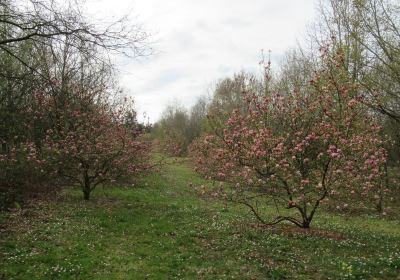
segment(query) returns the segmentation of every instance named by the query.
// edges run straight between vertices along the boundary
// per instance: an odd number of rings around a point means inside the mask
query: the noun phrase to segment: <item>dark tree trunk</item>
[[[306,228],[306,229],[310,228],[311,221],[310,221],[307,219],[305,219],[304,221],[303,219],[302,228]]]
[[[84,200],[89,200],[90,196],[90,189],[88,192],[85,188],[84,193]]]
[[[88,179],[86,177],[84,186],[83,188],[84,200],[89,200],[91,191],[90,183]]]

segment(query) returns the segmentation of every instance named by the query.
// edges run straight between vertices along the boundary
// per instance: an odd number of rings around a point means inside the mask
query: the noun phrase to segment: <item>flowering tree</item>
[[[359,195],[364,198],[378,187],[382,175],[381,168],[386,159],[385,150],[381,148],[382,141],[379,137],[380,128],[375,119],[362,104],[363,97],[359,92],[356,84],[352,82],[343,66],[341,52],[332,56],[326,48],[322,58],[322,65],[305,91],[297,91],[287,94],[271,94],[267,96],[248,93],[245,97],[247,105],[246,113],[233,112],[227,122],[223,133],[209,136],[198,142],[194,148],[197,168],[208,175],[233,182],[235,186],[230,196],[231,200],[248,206],[262,223],[271,224],[288,221],[300,227],[308,228],[320,204],[331,196],[340,195]],[[260,211],[260,200],[268,202],[277,209],[278,214],[271,222],[267,222]],[[291,210],[298,214],[294,215]]]
[[[108,22],[102,20],[95,22],[85,15],[85,1],[26,0],[28,1],[0,0],[0,208],[11,206],[15,196],[19,200],[27,195],[38,193],[45,186],[51,186],[53,190],[56,182],[66,183],[56,174],[49,176],[49,170],[59,170],[63,177],[76,177],[76,172],[72,170],[72,161],[78,160],[71,149],[78,147],[79,153],[98,153],[105,157],[107,153],[103,150],[84,150],[74,138],[73,133],[80,133],[81,141],[104,142],[115,149],[113,153],[109,152],[108,156],[115,159],[111,164],[127,155],[129,148],[133,153],[132,158],[140,155],[142,150],[138,148],[138,134],[131,129],[114,119],[111,108],[104,105],[113,100],[105,92],[116,85],[115,66],[110,59],[110,54],[122,54],[132,58],[150,55],[152,51],[148,40],[149,36],[144,29],[129,20],[128,16]],[[109,169],[105,172],[97,168],[95,174],[105,180],[105,173],[110,173]],[[120,169],[112,171],[113,177],[124,170],[133,167],[129,165]],[[91,174],[86,180],[97,182]],[[77,95],[85,92],[85,101]],[[70,137],[69,141],[62,139],[62,135]],[[92,125],[97,126],[98,131],[93,131]],[[99,114],[99,120],[95,120],[95,114]],[[103,165],[110,169],[110,163]],[[62,163],[54,167],[52,163]],[[99,157],[98,162],[105,162]],[[85,124],[83,115],[87,117]],[[135,165],[140,165],[135,159]],[[74,111],[78,115],[72,116]],[[10,201],[3,204],[3,200]]]
[[[58,127],[47,131],[48,135],[45,148],[50,155],[51,163],[57,166],[56,173],[70,182],[81,186],[85,200],[89,199],[91,193],[98,184],[112,182],[125,176],[132,176],[147,168],[148,145],[140,139],[139,127],[133,127],[131,119],[132,113],[128,113],[130,108],[124,104],[114,108],[107,104],[92,104],[88,106],[84,103],[77,106],[69,106],[60,112],[59,123]],[[125,119],[129,115],[129,122]]]

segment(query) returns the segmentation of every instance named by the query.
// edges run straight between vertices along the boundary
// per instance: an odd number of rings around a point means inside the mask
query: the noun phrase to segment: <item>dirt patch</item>
[[[336,240],[344,240],[346,239],[344,235],[340,233],[332,231],[315,228],[310,228],[306,229],[291,225],[282,224],[272,225],[254,224],[250,226],[253,228],[260,229],[279,234],[283,234],[290,237],[306,236],[324,238]]]

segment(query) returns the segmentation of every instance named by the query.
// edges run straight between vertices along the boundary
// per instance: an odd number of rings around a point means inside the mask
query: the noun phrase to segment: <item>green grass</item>
[[[255,222],[248,209],[232,205],[227,207],[219,200],[199,197],[195,190],[189,186],[189,182],[199,185],[208,183],[193,172],[187,163],[174,163],[166,167],[160,172],[142,178],[136,186],[129,188],[102,187],[95,190],[91,202],[82,201],[80,190],[72,189],[63,192],[53,202],[37,201],[27,209],[0,216],[0,221],[4,224],[1,232],[0,251],[0,279],[242,279],[400,279],[400,221],[387,221],[374,217],[358,217],[348,218],[320,212],[312,226],[344,235],[343,241],[310,235],[277,233],[269,230],[252,227]]]

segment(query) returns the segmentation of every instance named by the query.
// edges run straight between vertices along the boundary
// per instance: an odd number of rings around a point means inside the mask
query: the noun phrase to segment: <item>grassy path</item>
[[[3,226],[0,235],[0,279],[295,279],[400,279],[400,223],[396,221],[385,221],[372,217],[346,219],[336,216],[320,215],[314,225],[343,235],[344,239],[340,240],[299,234],[279,234],[263,229],[252,228],[249,224],[254,223],[247,209],[236,207],[225,208],[223,204],[216,200],[200,198],[188,183],[198,184],[206,183],[184,163],[176,163],[164,168],[162,172],[145,177],[137,186],[128,189],[120,188],[100,188],[95,190],[91,202],[82,202],[80,190],[69,190],[63,193],[53,202],[37,202],[27,209],[10,214],[2,214],[0,222],[7,223],[7,227]]]

